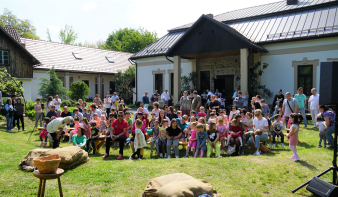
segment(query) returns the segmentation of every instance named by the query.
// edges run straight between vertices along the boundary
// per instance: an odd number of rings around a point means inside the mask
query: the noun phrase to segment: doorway
[[[223,96],[232,96],[234,89],[234,75],[218,75],[216,80],[215,78],[214,81],[214,92],[217,88],[218,89],[220,93],[221,92]]]

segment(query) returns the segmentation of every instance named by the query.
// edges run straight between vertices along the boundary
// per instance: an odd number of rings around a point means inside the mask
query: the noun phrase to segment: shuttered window
[[[7,51],[0,50],[0,64],[7,65],[9,64],[9,52]]]

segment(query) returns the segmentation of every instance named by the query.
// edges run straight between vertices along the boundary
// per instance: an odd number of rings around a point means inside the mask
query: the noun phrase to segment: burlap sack
[[[59,154],[61,159],[61,163],[65,164],[66,163],[72,163],[80,159],[83,154],[83,153],[82,149],[76,146],[68,146],[68,147],[53,149],[52,150],[45,153],[46,154],[41,154],[41,156],[47,156],[53,154]]]
[[[45,154],[52,149],[35,149],[31,151],[25,156],[25,157],[19,164],[20,166],[24,165],[35,166],[35,165],[33,161],[34,158],[36,158],[40,157],[41,154]]]
[[[172,174],[159,177],[155,178],[150,180],[145,189],[143,194],[142,195],[143,197],[148,196],[146,197],[154,196],[158,196],[157,192],[161,187],[170,183],[178,180],[181,181],[187,180],[194,179],[194,178],[184,173],[174,173],[176,174]]]
[[[213,196],[213,188],[211,184],[204,180],[200,179],[190,179],[192,180],[176,181],[169,183],[158,189],[158,193],[157,191],[159,197],[190,197],[199,196],[203,194],[207,194],[211,196]]]
[[[78,160],[77,160],[71,163],[60,163],[59,168],[66,170],[68,170],[79,164],[84,163],[90,160],[88,156],[88,153],[86,151],[82,150],[81,149],[82,155]]]

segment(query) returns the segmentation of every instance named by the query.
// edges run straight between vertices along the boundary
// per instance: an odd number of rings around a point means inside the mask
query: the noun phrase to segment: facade
[[[151,94],[155,89],[161,90],[168,89],[176,105],[180,94],[180,77],[196,70],[197,76],[197,89],[202,91],[208,89],[214,92],[216,88],[226,96],[232,96],[234,89],[239,87],[243,92],[248,90],[248,76],[256,62],[268,63],[269,65],[260,79],[262,85],[266,85],[275,95],[278,89],[295,94],[299,86],[303,87],[305,94],[309,95],[311,88],[319,88],[320,62],[338,60],[338,2],[331,0],[318,1],[314,0],[282,1],[229,12],[214,16],[210,14],[201,16],[196,22],[168,30],[169,33],[131,57],[136,64],[136,85],[137,101],[141,101],[143,95],[146,90]],[[268,98],[267,102],[272,104],[273,98]]]

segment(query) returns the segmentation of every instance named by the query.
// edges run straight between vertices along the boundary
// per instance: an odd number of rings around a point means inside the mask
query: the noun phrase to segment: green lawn
[[[141,161],[131,161],[127,159],[131,154],[130,146],[125,147],[124,161],[117,161],[118,147],[113,147],[111,151],[111,157],[106,160],[102,160],[103,148],[100,154],[94,156],[90,155],[91,159],[88,163],[78,166],[71,170],[66,171],[61,180],[63,186],[64,196],[140,196],[148,181],[152,178],[168,174],[180,172],[186,173],[196,178],[208,180],[222,196],[312,196],[305,188],[294,194],[290,191],[328,168],[331,164],[333,151],[322,148],[317,148],[318,142],[318,130],[304,129],[299,134],[301,142],[297,148],[301,161],[295,162],[289,158],[293,153],[288,147],[281,149],[279,143],[277,149],[268,154],[257,156],[248,155],[237,157],[224,157],[219,159],[213,158],[164,159],[150,158],[150,147],[145,152],[145,159]],[[22,158],[31,150],[39,146],[38,132],[34,133],[30,141],[28,139],[33,125],[31,121],[26,118],[26,132],[5,133],[5,123],[0,123],[0,130],[0,196],[36,196],[38,189],[38,180],[30,173],[20,171],[18,165]],[[46,187],[46,196],[58,196],[58,189],[56,180],[48,180]],[[331,173],[322,177],[325,181],[330,181]],[[185,150],[180,150],[180,156],[184,156]],[[69,146],[65,142],[60,147]]]

